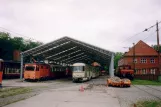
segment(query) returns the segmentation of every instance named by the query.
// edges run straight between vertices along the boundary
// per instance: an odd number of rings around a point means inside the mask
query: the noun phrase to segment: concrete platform
[[[82,85],[78,85],[69,87],[64,87],[57,89],[50,89],[46,91],[45,91],[38,95],[28,99],[21,101],[5,106],[6,107],[48,107],[46,106],[51,107],[120,107],[119,101],[118,100],[113,90],[110,89],[106,87],[100,87],[98,91],[98,88],[93,88],[92,90],[88,90],[82,91],[84,92],[79,91],[80,86],[86,87],[89,85],[85,84],[80,84]],[[106,89],[106,93],[105,91]],[[104,91],[101,91],[102,90]]]
[[[115,97],[111,97],[113,96],[103,93],[98,93],[86,91],[85,92],[73,91],[65,91],[61,90],[63,91],[57,91],[45,92],[41,94],[31,98],[15,103],[5,106],[6,107],[48,107],[46,106],[55,107],[120,107],[118,99]]]

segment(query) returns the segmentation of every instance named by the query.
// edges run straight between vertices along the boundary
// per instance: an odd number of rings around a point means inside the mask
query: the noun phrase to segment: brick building
[[[133,70],[134,68],[135,66],[135,75],[150,75],[148,74],[154,75],[158,75],[160,74],[158,68],[158,54],[156,50],[155,50],[147,44],[144,42],[140,40],[135,46],[130,49],[129,50],[129,51],[125,53],[121,59],[119,60],[118,65],[119,66],[126,65],[130,65]],[[133,63],[133,59],[134,61],[136,63]],[[143,76],[142,78],[144,78]]]

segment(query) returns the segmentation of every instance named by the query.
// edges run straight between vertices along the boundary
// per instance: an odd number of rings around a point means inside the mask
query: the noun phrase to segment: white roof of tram
[[[83,63],[75,63],[71,66],[85,66],[87,64]]]
[[[85,63],[90,62],[97,62],[101,64],[102,65],[110,65],[111,55],[115,53],[114,52],[107,50],[91,45],[90,44],[79,41],[72,38],[66,37],[64,37],[57,40],[51,42],[34,48],[23,52],[20,54],[24,56],[30,56],[34,57],[39,56],[43,57],[46,60],[67,64],[72,64],[77,62],[81,62]]]

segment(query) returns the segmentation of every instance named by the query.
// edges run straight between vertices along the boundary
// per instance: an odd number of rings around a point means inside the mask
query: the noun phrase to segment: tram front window
[[[74,66],[73,71],[75,72],[79,72],[84,71],[84,66]]]
[[[34,71],[35,69],[35,67],[33,66],[26,66],[25,69],[27,71]]]

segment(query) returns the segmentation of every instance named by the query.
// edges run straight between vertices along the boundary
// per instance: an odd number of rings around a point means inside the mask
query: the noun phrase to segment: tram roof
[[[97,62],[101,64],[102,65],[109,65],[110,63],[111,58],[112,54],[115,54],[111,51],[107,50],[91,45],[87,43],[82,42],[69,37],[64,37],[46,44],[44,44],[26,51],[25,51],[21,53],[24,57],[27,56],[31,56],[33,57],[40,56],[44,58],[46,60],[62,63],[67,64],[72,64],[78,62],[88,63],[91,62]]]

